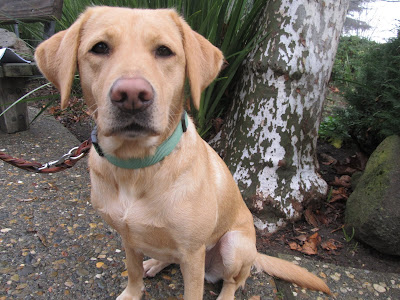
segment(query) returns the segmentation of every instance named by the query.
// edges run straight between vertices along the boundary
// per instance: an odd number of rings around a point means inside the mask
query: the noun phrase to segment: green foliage
[[[375,45],[365,56],[362,61],[363,66],[360,70],[360,74],[357,79],[360,84],[356,85],[346,91],[345,97],[349,105],[346,112],[342,112],[343,120],[347,123],[349,135],[361,145],[366,152],[372,152],[385,137],[395,134],[400,134],[400,29],[396,38],[391,39],[388,43]]]
[[[226,106],[227,99],[226,95],[231,83],[244,59],[249,52],[256,44],[260,36],[254,33],[258,31],[255,27],[258,16],[266,2],[261,0],[248,1],[230,0],[217,0],[213,1],[203,0],[196,1],[186,0],[85,0],[78,1],[73,0],[64,0],[62,19],[57,22],[56,31],[64,30],[70,26],[87,6],[98,5],[150,8],[174,8],[183,15],[191,27],[204,36],[212,43],[222,50],[230,66],[221,72],[220,77],[205,90],[202,96],[201,106],[198,112],[192,111],[198,127],[199,133],[204,137],[212,126],[212,120],[220,115]],[[34,24],[22,24],[21,29],[21,36],[34,41],[41,38],[43,28]]]
[[[332,116],[327,116],[321,123],[319,129],[319,138],[320,138],[328,142],[332,143],[335,147],[340,148],[342,142],[347,141],[351,138],[350,137],[347,131],[347,127],[342,118],[340,114],[335,114]]]
[[[361,70],[363,66],[363,59],[368,52],[373,47],[377,45],[377,43],[361,37],[355,36],[342,36],[340,40],[331,76],[331,79],[335,86],[339,86],[341,88],[348,87],[358,79]]]
[[[347,243],[348,241],[348,243],[354,238],[355,234],[355,229],[356,228],[352,227],[352,233],[350,236],[346,231],[344,227],[342,229],[344,236],[344,237]]]
[[[358,144],[363,151],[371,153],[385,137],[395,134],[400,135],[400,29],[397,37],[384,44],[380,44],[355,37],[348,37],[342,38],[333,74],[334,84],[341,86],[347,104],[345,108],[338,109],[333,115],[322,121],[320,128],[320,137],[329,140],[340,138],[345,141],[351,139]]]

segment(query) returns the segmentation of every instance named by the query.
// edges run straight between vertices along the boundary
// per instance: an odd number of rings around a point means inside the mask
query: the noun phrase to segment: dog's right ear
[[[61,108],[63,109],[67,107],[72,85],[77,67],[77,54],[79,43],[81,25],[87,17],[87,13],[83,13],[69,29],[59,32],[40,44],[35,51],[35,60],[40,70],[47,79],[54,84],[61,94]]]

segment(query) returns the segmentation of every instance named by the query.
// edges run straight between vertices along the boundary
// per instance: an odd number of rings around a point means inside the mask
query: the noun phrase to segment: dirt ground
[[[294,254],[316,260],[339,265],[384,272],[400,273],[400,258],[382,254],[370,247],[354,239],[351,232],[344,232],[342,228],[344,224],[344,212],[347,198],[352,191],[351,182],[348,176],[356,171],[362,170],[367,160],[357,149],[349,145],[345,145],[338,150],[330,144],[318,141],[317,154],[320,166],[320,173],[330,186],[330,192],[325,202],[321,206],[308,209],[303,219],[286,227],[273,234],[266,234],[262,232],[258,232],[257,248],[262,252],[271,254],[278,253]],[[52,106],[48,111],[65,126],[81,141],[88,139],[94,124],[80,99],[73,97],[71,105],[64,113],[60,113],[59,106]],[[44,106],[45,102],[38,102],[30,104],[40,108]],[[311,251],[305,247],[310,241],[314,247]],[[40,93],[54,93],[51,89]]]

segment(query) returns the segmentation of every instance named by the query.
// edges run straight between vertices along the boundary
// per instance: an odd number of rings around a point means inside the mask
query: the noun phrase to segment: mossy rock
[[[387,138],[378,146],[371,156],[366,166],[366,168],[355,189],[348,199],[345,214],[345,220],[347,228],[355,228],[355,237],[383,253],[394,255],[400,255],[400,137],[396,135]]]

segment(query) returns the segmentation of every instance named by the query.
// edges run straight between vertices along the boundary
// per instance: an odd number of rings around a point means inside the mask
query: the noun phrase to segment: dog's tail
[[[262,270],[271,275],[279,278],[296,284],[302,287],[308,288],[308,289],[321,291],[331,296],[331,292],[329,288],[322,279],[319,278],[305,269],[287,261],[277,258],[258,253],[254,263],[254,265],[258,270]]]

